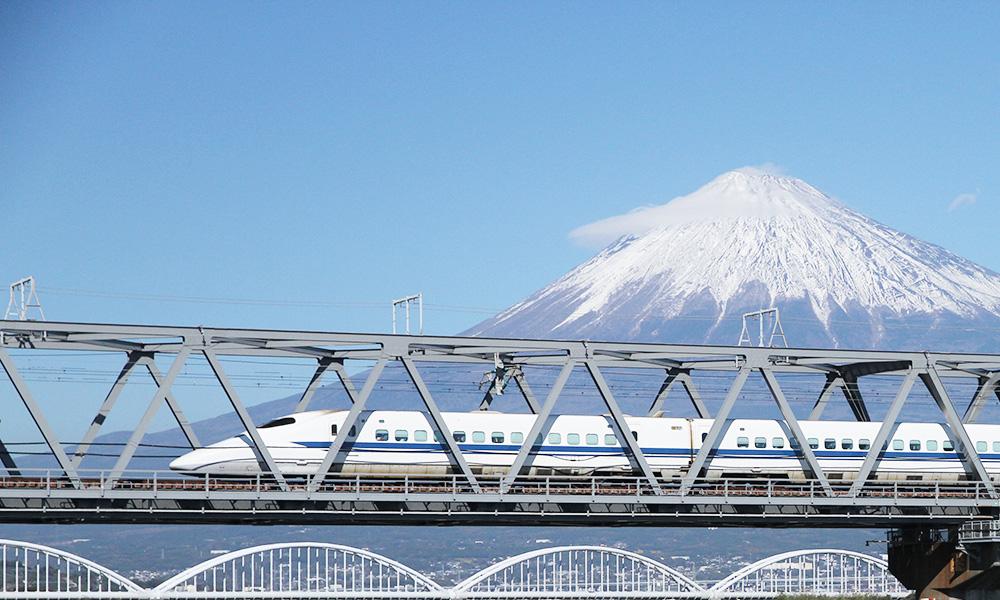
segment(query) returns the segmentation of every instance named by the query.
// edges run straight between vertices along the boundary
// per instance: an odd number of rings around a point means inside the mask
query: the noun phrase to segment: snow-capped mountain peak
[[[578,238],[625,233],[593,258],[530,297],[475,328],[470,333],[540,337],[596,337],[643,341],[735,343],[740,328],[729,321],[747,311],[783,305],[783,319],[808,321],[818,345],[886,347],[886,321],[939,322],[942,318],[975,319],[1000,318],[1000,275],[934,245],[893,230],[849,208],[799,179],[743,169],[723,174],[695,192],[658,207],[643,209],[578,229],[573,235]],[[685,339],[671,339],[683,330]],[[858,324],[865,335],[857,337]]]

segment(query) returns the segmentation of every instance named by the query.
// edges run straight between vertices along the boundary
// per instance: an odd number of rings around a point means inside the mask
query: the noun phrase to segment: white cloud
[[[582,226],[570,232],[569,237],[575,242],[588,248],[600,248],[617,239],[629,235],[639,235],[657,226],[664,221],[663,215],[668,205],[638,207],[625,214],[608,218]]]
[[[974,194],[962,194],[955,198],[948,209],[949,213],[963,206],[970,205],[976,202],[981,191],[977,188]]]
[[[569,238],[576,243],[589,248],[599,249],[624,236],[637,236],[658,227],[696,220],[714,220],[732,218],[751,213],[759,215],[772,214],[777,210],[792,210],[786,206],[780,208],[773,204],[747,201],[746,196],[738,196],[736,203],[729,193],[716,194],[708,192],[717,182],[731,175],[727,173],[692,194],[676,198],[664,205],[638,207],[625,214],[607,218],[580,227],[570,232]],[[767,176],[787,178],[780,167],[767,163],[762,165],[742,167],[733,172],[754,176]]]
[[[769,175],[779,177],[787,177],[786,169],[769,162],[755,166],[746,166],[735,170],[737,171],[750,174],[763,175]]]

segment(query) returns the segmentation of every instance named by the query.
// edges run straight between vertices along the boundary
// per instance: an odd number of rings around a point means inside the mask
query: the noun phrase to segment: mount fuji
[[[851,209],[801,180],[747,168],[725,173],[693,193],[658,207],[643,209],[574,231],[577,237],[628,231],[596,256],[514,306],[468,330],[463,334],[503,337],[583,339],[735,345],[741,336],[743,313],[776,307],[789,346],[911,350],[1000,351],[1000,275],[946,250],[893,229]]]

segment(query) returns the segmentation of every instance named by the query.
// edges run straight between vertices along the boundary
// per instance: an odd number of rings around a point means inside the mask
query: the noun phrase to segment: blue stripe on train
[[[438,443],[387,442],[364,442],[356,443],[346,442],[343,449],[371,452],[443,452],[444,446]],[[740,458],[744,459],[767,458],[778,458],[797,459],[794,450],[760,449],[726,449],[717,451],[714,458]],[[540,452],[559,455],[624,455],[621,447],[581,446],[561,446],[543,445],[539,448]],[[958,460],[958,455],[954,452],[889,451],[883,455],[888,459],[919,461],[942,460]],[[522,446],[509,444],[471,444],[459,443],[459,447],[463,452],[482,453],[517,453]],[[853,459],[860,460],[866,457],[868,451],[814,450],[813,452],[817,459]],[[647,456],[682,457],[691,457],[691,451],[687,448],[642,448],[642,452]],[[328,448],[331,442],[293,442],[298,445],[309,448]],[[981,460],[1000,460],[1000,454],[979,453]]]

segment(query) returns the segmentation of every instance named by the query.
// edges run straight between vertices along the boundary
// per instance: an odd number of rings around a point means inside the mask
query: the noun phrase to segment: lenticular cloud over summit
[[[570,235],[580,241],[615,240],[587,262],[521,302],[466,332],[483,335],[544,338],[548,337],[690,343],[734,344],[738,340],[743,312],[778,306],[790,345],[853,348],[987,350],[1000,348],[1000,275],[934,245],[892,229],[845,206],[801,180],[753,167],[723,174],[700,189],[661,206],[642,209],[579,228]]]
[[[723,175],[691,195],[679,197],[664,205],[639,207],[626,214],[608,218],[578,228],[568,234],[570,238],[585,246],[600,248],[624,236],[637,236],[656,228],[693,221],[715,221],[748,217],[779,216],[784,213],[794,212],[797,204],[793,198],[766,197],[772,194],[767,190],[734,189],[716,184],[734,174],[744,174],[749,188],[758,178],[762,184],[767,178],[797,181],[784,176],[774,165],[765,165],[761,167],[745,167]],[[803,186],[815,192],[814,188],[801,182]],[[765,192],[760,198],[756,196],[755,192]]]

